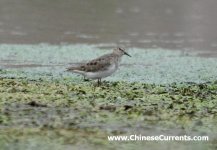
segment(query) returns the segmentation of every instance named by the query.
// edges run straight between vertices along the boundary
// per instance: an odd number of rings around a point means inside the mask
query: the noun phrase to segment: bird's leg
[[[101,78],[99,80],[101,86],[102,81],[101,83]]]
[[[84,77],[83,75],[83,80],[86,81],[85,75]]]
[[[97,86],[101,85],[100,84],[100,79],[97,79]]]
[[[91,81],[89,79],[84,76],[83,77],[83,81]]]
[[[97,86],[100,86],[101,84],[101,78],[98,78],[97,81]]]

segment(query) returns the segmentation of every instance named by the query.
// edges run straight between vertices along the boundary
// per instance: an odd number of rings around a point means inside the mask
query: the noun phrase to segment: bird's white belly
[[[95,79],[104,78],[109,76],[114,73],[117,69],[116,65],[114,64],[112,65],[106,70],[100,71],[100,70],[97,72],[86,72],[84,75],[85,77],[91,79]]]

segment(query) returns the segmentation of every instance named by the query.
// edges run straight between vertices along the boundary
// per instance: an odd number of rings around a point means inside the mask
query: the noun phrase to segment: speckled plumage
[[[100,83],[101,79],[111,75],[112,74],[118,69],[119,64],[120,60],[123,55],[127,55],[130,56],[130,55],[120,48],[116,48],[118,49],[114,49],[112,53],[103,55],[103,56],[97,58],[92,60],[85,64],[79,66],[66,68],[68,69],[66,70],[74,73],[78,73],[82,75],[86,78],[91,79],[98,79],[98,84]]]

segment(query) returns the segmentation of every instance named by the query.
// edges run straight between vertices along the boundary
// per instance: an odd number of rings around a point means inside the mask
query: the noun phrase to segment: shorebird
[[[115,72],[118,68],[121,60],[121,57],[124,55],[131,57],[124,49],[120,48],[115,48],[112,53],[106,54],[102,56],[92,60],[85,64],[80,65],[75,67],[71,67],[67,68],[67,71],[80,74],[84,76],[84,78],[90,79],[97,80],[97,85],[99,86],[101,83],[101,79],[109,76]]]

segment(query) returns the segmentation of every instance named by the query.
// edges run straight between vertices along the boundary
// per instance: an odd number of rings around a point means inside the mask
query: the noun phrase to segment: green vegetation
[[[182,53],[179,51],[173,51],[158,49],[151,49],[147,50],[135,48],[128,51],[133,56],[131,59],[124,57],[119,71],[104,81],[101,87],[94,87],[94,81],[84,82],[80,76],[70,73],[64,72],[66,67],[77,62],[89,60],[107,52],[98,48],[107,45],[62,45],[58,46],[45,44],[37,45],[6,45],[2,44],[0,47],[1,54],[0,59],[0,141],[1,149],[16,149],[20,150],[27,149],[35,150],[84,149],[130,149],[143,149],[148,146],[151,149],[212,149],[217,149],[217,135],[217,58],[201,58],[191,52]],[[208,142],[149,142],[145,141],[117,142],[110,142],[106,139],[108,135],[121,135],[127,135],[135,134],[150,135],[208,135],[210,139]]]
[[[1,112],[0,119],[0,125],[2,129],[0,139],[9,139],[9,143],[13,140],[21,138],[24,141],[31,137],[38,142],[40,136],[46,139],[44,142],[54,139],[63,144],[76,144],[86,142],[91,145],[97,146],[104,146],[111,149],[113,145],[109,145],[106,135],[133,134],[137,133],[144,134],[148,131],[153,134],[168,129],[175,130],[180,130],[184,133],[199,134],[203,134],[213,136],[212,132],[217,131],[216,127],[217,107],[217,82],[198,84],[191,83],[187,84],[181,84],[159,85],[141,83],[113,82],[104,82],[102,87],[94,87],[93,83],[87,82],[76,83],[68,77],[61,80],[44,80],[46,79],[33,80],[22,78],[11,79],[9,78],[0,78],[0,108]],[[141,148],[145,143],[140,143]],[[214,137],[211,142],[216,141]],[[135,142],[133,146],[138,146]]]

